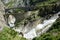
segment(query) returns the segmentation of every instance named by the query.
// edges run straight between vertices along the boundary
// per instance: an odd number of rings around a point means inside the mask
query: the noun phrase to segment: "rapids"
[[[35,27],[26,33],[25,32],[23,37],[27,38],[28,39],[32,39],[37,36],[41,35],[41,34],[46,32],[56,20],[56,19],[60,17],[57,15],[60,14],[60,12],[56,13],[58,14],[53,14],[55,15],[53,16],[49,19],[48,20],[44,20],[43,23],[39,24]],[[15,31],[20,32],[22,31],[19,29],[14,29]],[[30,27],[25,27],[27,28],[23,30],[25,31],[26,30],[29,30]]]

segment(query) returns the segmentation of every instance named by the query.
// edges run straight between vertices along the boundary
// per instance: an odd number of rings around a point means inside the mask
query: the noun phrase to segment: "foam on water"
[[[28,39],[33,39],[34,37],[39,36],[41,34],[41,32],[44,33],[50,28],[53,23],[56,21],[56,19],[59,17],[58,14],[60,14],[60,12],[58,12],[57,14],[54,14],[54,16],[53,16],[49,19],[48,20],[44,20],[43,23],[39,24],[35,27],[26,33],[24,33],[24,37]],[[30,28],[30,27],[26,27],[26,30],[30,30],[28,28]],[[20,29],[17,30],[15,31],[19,31],[20,32]],[[41,30],[41,31],[37,32],[38,30]],[[15,30],[15,29],[14,29]],[[42,30],[41,29],[42,29]]]
[[[53,17],[50,18],[49,20],[44,20],[43,24],[39,24],[29,32],[27,34],[24,34],[24,37],[28,39],[32,39],[42,33],[41,32],[38,32],[38,35],[36,33],[37,30],[43,29],[42,32],[47,31],[49,27],[51,27],[51,25],[56,21],[56,19],[59,17],[58,14],[60,14],[60,12],[54,15]],[[46,27],[45,29],[42,28]],[[46,26],[47,26],[47,27]]]

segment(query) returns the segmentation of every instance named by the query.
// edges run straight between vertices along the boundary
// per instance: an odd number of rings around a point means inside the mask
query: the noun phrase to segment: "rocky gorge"
[[[35,5],[31,5],[29,0],[27,0],[27,3],[26,0],[24,1],[22,0],[19,1],[19,0],[17,0],[17,2],[15,0],[11,1],[6,0],[6,3],[5,0],[4,0],[0,4],[3,5],[2,7],[0,7],[0,9],[4,11],[4,15],[3,12],[1,11],[2,13],[0,13],[1,14],[1,16],[4,16],[2,17],[3,18],[4,22],[1,21],[0,23],[3,23],[4,25],[7,25],[9,28],[13,29],[15,31],[19,34],[19,36],[21,36],[29,40],[32,40],[34,38],[41,35],[41,34],[46,33],[46,31],[48,31],[49,29],[57,19],[59,18],[60,12],[59,11],[60,11],[60,4],[59,1],[56,0],[51,2],[50,1],[45,1],[45,0],[43,0],[43,2],[39,4],[37,3]],[[12,2],[12,4],[10,2]],[[33,1],[32,2],[33,3]],[[31,6],[33,6],[31,7]],[[20,7],[22,7],[20,8]],[[49,3],[50,2],[50,3]],[[4,4],[4,5],[3,4]],[[17,6],[18,5],[18,6]],[[4,7],[3,6],[4,6]],[[4,9],[4,10],[3,9]],[[2,26],[2,25],[1,26]]]

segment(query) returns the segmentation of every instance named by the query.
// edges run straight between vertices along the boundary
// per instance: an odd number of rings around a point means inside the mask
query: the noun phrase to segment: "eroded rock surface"
[[[5,23],[4,16],[3,15],[5,14],[4,10],[4,6],[2,2],[1,1],[1,0],[0,1],[0,28],[2,28],[7,25]]]

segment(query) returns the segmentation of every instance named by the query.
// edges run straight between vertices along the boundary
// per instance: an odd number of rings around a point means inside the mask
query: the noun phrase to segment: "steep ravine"
[[[57,13],[52,16],[50,16],[52,17],[48,19],[44,19],[43,22],[44,23],[41,23],[37,24],[37,22],[35,22],[30,23],[31,21],[26,24],[28,25],[24,26],[24,24],[18,26],[20,27],[16,28],[14,27],[13,29],[18,32],[20,32],[18,33],[22,32],[22,34],[19,35],[22,35],[23,33],[23,38],[24,37],[29,40],[32,40],[33,38],[38,36],[46,32],[51,26],[59,16],[57,15],[60,14],[60,12]],[[40,19],[42,18],[38,19],[38,20],[42,20]],[[21,22],[24,23],[24,21]],[[33,25],[34,25],[36,26],[32,26]],[[36,25],[34,24],[36,23]],[[29,17],[29,16],[28,15],[28,17]]]
[[[6,24],[7,23],[9,25],[10,28],[14,29],[15,31],[19,33],[19,36],[23,36],[25,38],[29,40],[32,40],[34,37],[40,36],[41,34],[45,33],[51,27],[51,25],[53,25],[53,23],[56,21],[57,18],[59,18],[59,16],[58,15],[60,14],[60,12],[57,11],[60,11],[60,6],[59,6],[60,4],[58,5],[58,4],[52,4],[52,5],[51,4],[47,6],[39,6],[39,9],[37,11],[31,12],[32,11],[24,12],[22,13],[22,12],[20,12],[20,9],[18,13],[15,12],[15,13],[12,12],[12,13],[8,13],[8,15],[7,15],[7,22],[5,23],[4,17],[3,16],[5,14],[6,15],[4,12],[3,8],[4,9],[4,7],[2,5],[3,5],[2,3],[0,4],[2,6],[0,7],[0,18],[2,21],[0,21],[0,25],[2,27],[2,26],[5,26]],[[21,0],[21,6],[24,6],[23,0]],[[42,18],[41,15],[44,16],[45,18]],[[16,4],[15,8],[19,4]],[[26,2],[28,3],[29,6],[29,1]],[[17,23],[18,24],[18,26],[15,23]],[[19,0],[16,3],[17,3]],[[22,4],[23,3],[23,5]],[[12,6],[10,5],[10,6]],[[50,8],[52,8],[50,9]],[[55,9],[55,8],[57,8]],[[41,10],[43,10],[41,11]],[[49,17],[49,16],[51,16]],[[50,5],[51,5],[51,6]],[[12,9],[13,10],[13,9]],[[17,11],[17,10],[16,10]],[[57,13],[58,12],[58,13]],[[46,19],[47,18],[47,19]],[[43,21],[42,20],[43,20]],[[41,22],[42,21],[42,22]],[[8,22],[8,23],[7,23]],[[3,24],[3,25],[2,25]]]
[[[40,35],[41,34],[46,32],[56,20],[59,16],[57,15],[60,14],[60,12],[56,13],[58,14],[54,14],[54,16],[53,16],[49,19],[48,20],[44,20],[42,24],[38,24],[35,28],[34,26],[31,30],[28,29],[32,27],[27,27],[26,25],[25,29],[23,28],[24,31],[23,32],[19,29],[14,29],[18,32],[22,32],[25,38],[29,39],[33,39],[35,37]],[[29,30],[27,33],[24,33],[26,29],[26,31]]]

